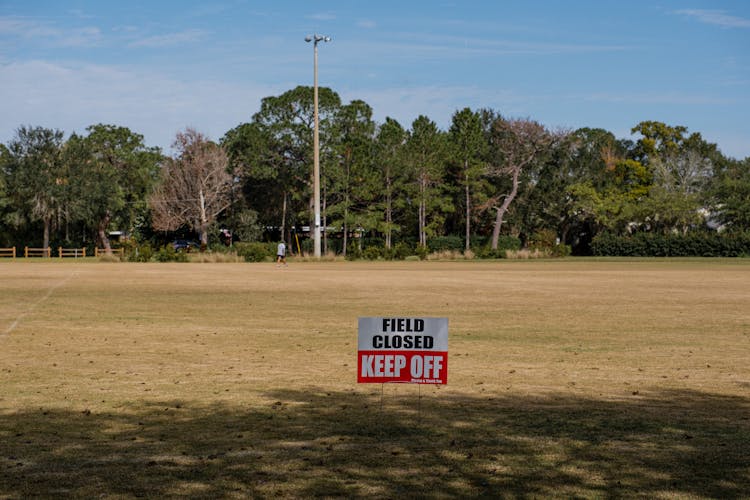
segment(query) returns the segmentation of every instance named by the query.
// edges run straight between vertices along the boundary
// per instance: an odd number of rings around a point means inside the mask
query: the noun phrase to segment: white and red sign
[[[448,318],[394,318],[366,317],[359,318],[358,339],[358,383],[392,383],[447,384],[448,356]]]

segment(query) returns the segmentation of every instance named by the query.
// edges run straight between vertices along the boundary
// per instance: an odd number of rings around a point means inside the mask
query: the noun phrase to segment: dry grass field
[[[358,263],[291,263],[287,269],[270,264],[143,264],[26,260],[0,262],[0,498],[55,497],[313,497],[442,498],[454,497],[533,498],[750,498],[750,260],[603,260]],[[450,322],[448,386],[356,384],[357,320],[358,316],[447,316]]]

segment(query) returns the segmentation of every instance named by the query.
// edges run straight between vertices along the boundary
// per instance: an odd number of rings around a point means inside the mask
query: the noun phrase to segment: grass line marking
[[[37,307],[51,296],[53,292],[71,280],[77,273],[73,272],[65,278],[48,289],[44,296],[43,296],[35,302],[25,311],[18,316],[4,332],[0,333],[0,338],[6,337],[13,332],[20,322],[23,319],[33,312]]]

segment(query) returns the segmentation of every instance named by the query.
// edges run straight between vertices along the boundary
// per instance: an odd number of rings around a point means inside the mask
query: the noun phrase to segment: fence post
[[[28,247],[26,246],[24,250],[24,254],[25,258],[28,258]]]

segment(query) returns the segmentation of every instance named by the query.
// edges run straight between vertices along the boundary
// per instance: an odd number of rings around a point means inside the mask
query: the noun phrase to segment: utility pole
[[[314,186],[314,257],[319,259],[321,256],[321,223],[320,200],[320,176],[319,153],[319,124],[318,101],[318,51],[317,46],[320,41],[327,42],[332,41],[330,37],[316,34],[305,38],[305,42],[313,42],[314,50],[314,145],[313,143],[314,153],[313,180]]]

